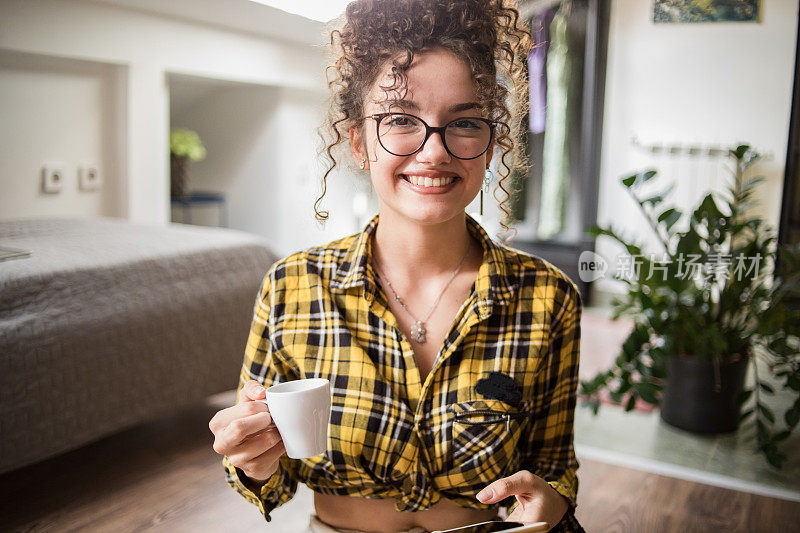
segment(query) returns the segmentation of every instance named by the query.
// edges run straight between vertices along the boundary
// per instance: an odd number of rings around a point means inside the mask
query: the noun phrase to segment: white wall
[[[323,119],[325,101],[308,92],[281,89],[281,105],[275,117],[273,133],[277,141],[277,149],[282,153],[295,153],[298,146],[304,147],[303,154],[279,159],[276,176],[272,176],[282,200],[278,207],[280,219],[286,221],[286,233],[280,237],[285,244],[291,236],[296,242],[295,249],[326,242],[361,230],[352,212],[352,200],[356,192],[364,189],[359,185],[364,183],[353,169],[351,156],[349,160],[350,164],[339,166],[328,176],[326,193],[321,208],[329,212],[329,219],[323,224],[316,223],[313,206],[321,191],[321,177],[325,172],[324,161],[316,155],[319,144],[317,129]]]
[[[76,212],[88,215],[113,215],[125,212],[122,184],[119,179],[120,166],[117,159],[118,137],[114,129],[119,76],[116,67],[97,63],[57,60],[42,56],[0,51],[0,160],[4,161],[0,168],[0,216],[9,217],[70,215]],[[40,175],[42,164],[63,164],[62,192],[58,194],[42,194]],[[99,190],[83,191],[78,187],[78,166],[87,164],[96,165],[105,183]]]
[[[798,0],[768,0],[762,3],[760,23],[666,24],[654,25],[651,21],[652,2],[636,0],[614,0],[612,4],[603,137],[598,218],[602,225],[612,224],[631,236],[640,236],[652,245],[652,252],[659,251],[636,206],[619,183],[619,177],[653,166],[661,171],[661,187],[676,179],[677,187],[673,199],[684,210],[697,203],[704,191],[722,188],[727,176],[720,162],[705,158],[677,158],[657,157],[633,146],[631,140],[635,136],[645,143],[728,145],[745,141],[772,156],[752,169],[768,179],[761,191],[759,211],[775,226],[778,222],[788,135],[798,18]],[[620,250],[601,238],[597,250],[613,264]],[[608,280],[601,280],[595,288],[601,291],[618,290],[619,286]]]
[[[319,193],[319,179],[324,171],[316,153],[316,129],[323,120],[325,94],[320,91],[306,91],[248,84],[210,84],[179,76],[170,76],[172,127],[185,127],[197,131],[209,152],[205,160],[190,164],[189,188],[225,193],[231,227],[267,236],[277,251],[283,255],[355,232],[359,229],[349,209],[356,181],[350,172],[332,173],[324,202],[332,216],[322,228],[314,219],[313,204]],[[196,208],[192,222],[216,223],[217,211],[210,207],[204,212]],[[182,212],[176,212],[176,219],[181,220]]]
[[[73,0],[2,0],[0,6],[0,51],[32,54],[115,65],[123,72],[124,88],[117,93],[118,106],[125,111],[114,122],[120,139],[122,167],[115,176],[113,167],[105,172],[110,182],[123,184],[123,207],[103,199],[87,213],[87,206],[63,197],[63,210],[78,215],[99,212],[128,217],[135,221],[162,224],[169,220],[168,142],[169,100],[165,79],[167,71],[247,83],[315,91],[323,87],[324,58],[321,48],[271,39],[257,35],[96,2]],[[38,168],[44,153],[20,143],[5,146],[6,132],[25,127],[25,118],[15,114],[11,123],[3,123],[3,150],[22,151],[20,167]],[[5,82],[15,95],[29,91],[40,91],[41,73],[25,81],[17,75]],[[84,77],[84,82],[76,82],[73,98],[86,104],[101,89]],[[85,156],[76,148],[70,148],[64,143],[51,146],[53,155],[68,161]],[[88,116],[77,131],[90,131],[97,118]],[[280,156],[289,159],[301,157],[304,151],[293,152],[289,146]],[[34,211],[39,200],[17,198],[34,203],[21,204],[19,208]],[[4,106],[14,107],[16,99],[3,94]],[[64,112],[66,96],[53,102]],[[2,188],[8,187],[3,174]]]

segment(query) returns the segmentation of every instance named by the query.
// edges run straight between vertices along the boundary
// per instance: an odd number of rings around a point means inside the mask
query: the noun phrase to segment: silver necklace
[[[381,278],[385,281],[394,295],[395,299],[415,322],[411,329],[411,338],[421,344],[426,342],[426,331],[425,324],[428,320],[438,305],[444,293],[460,270],[467,256],[471,246],[471,237],[465,252],[453,274],[444,287],[437,298],[428,314],[424,320],[419,320],[411,313],[386,276],[374,265],[376,270]]]

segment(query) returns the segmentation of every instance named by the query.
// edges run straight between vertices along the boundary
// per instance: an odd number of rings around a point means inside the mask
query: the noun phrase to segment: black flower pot
[[[187,193],[187,180],[188,158],[184,156],[177,156],[173,154],[170,154],[170,190],[172,198],[183,198]]]
[[[663,420],[672,426],[692,432],[706,434],[731,432],[737,429],[740,410],[734,401],[743,389],[748,360],[745,356],[733,362],[719,362],[719,380],[716,379],[714,365],[711,361],[691,356],[669,358],[667,366],[668,375],[662,395],[660,413]]]

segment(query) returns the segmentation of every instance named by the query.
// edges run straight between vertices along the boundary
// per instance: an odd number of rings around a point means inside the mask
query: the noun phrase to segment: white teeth
[[[430,187],[438,187],[449,184],[455,181],[455,177],[439,178],[420,177],[420,176],[407,175],[408,181],[417,186]]]

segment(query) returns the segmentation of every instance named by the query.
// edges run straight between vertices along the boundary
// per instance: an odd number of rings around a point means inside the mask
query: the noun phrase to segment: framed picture
[[[653,19],[654,23],[682,23],[705,22],[758,22],[759,0],[654,0]]]

